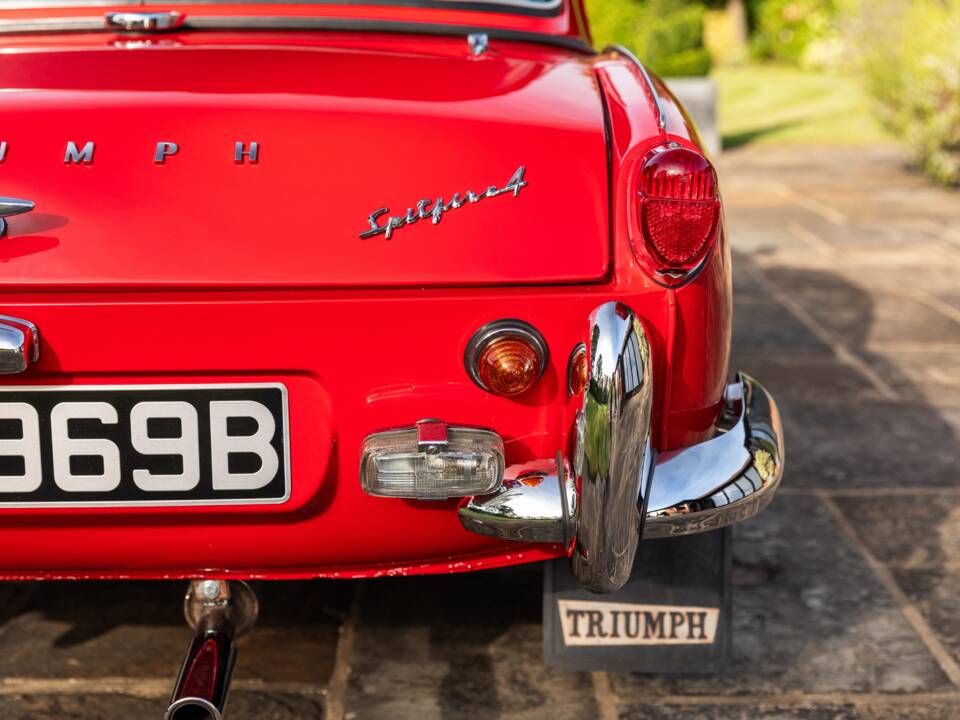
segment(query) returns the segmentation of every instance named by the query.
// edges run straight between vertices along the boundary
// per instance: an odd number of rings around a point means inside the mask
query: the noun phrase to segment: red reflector
[[[655,150],[642,165],[639,187],[639,211],[642,234],[648,251],[655,261],[656,269],[664,273],[685,274],[697,267],[710,248],[715,238],[720,215],[716,173],[709,161],[699,153],[684,147],[677,146]]]

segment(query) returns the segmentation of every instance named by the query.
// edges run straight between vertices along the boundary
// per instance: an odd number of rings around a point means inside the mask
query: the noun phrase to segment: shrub
[[[870,92],[877,100],[881,119],[914,149],[918,162],[932,177],[944,183],[960,185],[960,0],[860,0],[859,25],[860,64]]]
[[[706,9],[704,3],[685,0],[616,0],[587,0],[595,42],[600,48],[612,42],[625,45],[638,55],[653,72],[663,76],[688,76],[707,75],[711,66],[710,54],[704,44],[704,20]]]
[[[795,64],[800,64],[809,46],[835,34],[833,21],[836,14],[836,2],[832,0],[752,0],[750,7],[751,22],[753,26],[753,35],[751,43],[753,53],[758,59],[773,60]]]

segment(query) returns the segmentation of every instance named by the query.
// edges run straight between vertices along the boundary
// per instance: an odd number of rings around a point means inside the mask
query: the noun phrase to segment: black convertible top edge
[[[464,36],[474,33],[484,33],[494,39],[552,45],[588,54],[597,53],[592,46],[578,38],[541,33],[498,28],[490,28],[481,26],[337,18],[236,16],[232,17],[188,17],[183,27],[208,30],[215,29],[268,30],[283,29],[384,32],[452,36]]]
[[[274,16],[189,16],[176,32],[192,30],[248,30],[257,31],[280,30],[295,30],[373,32],[450,36],[465,36],[472,33],[484,33],[493,39],[548,45],[592,55],[597,53],[593,47],[579,38],[542,33],[478,26],[359,19]],[[0,36],[7,34],[25,34],[79,32],[116,32],[116,28],[108,28],[100,18],[50,18],[35,20],[0,21]]]
[[[544,7],[535,7],[538,3],[527,0],[293,0],[296,4],[311,5],[345,5],[390,6],[454,9],[485,12],[516,14],[541,17],[551,17],[560,14],[563,8],[563,0],[551,0],[541,3]],[[64,0],[16,0],[5,3],[5,9],[54,9],[76,7],[102,7],[124,5],[139,7],[143,5],[143,0],[87,0],[71,3]],[[292,0],[230,0],[230,4],[252,5],[289,4]],[[197,0],[168,0],[163,4],[171,6],[194,4]]]

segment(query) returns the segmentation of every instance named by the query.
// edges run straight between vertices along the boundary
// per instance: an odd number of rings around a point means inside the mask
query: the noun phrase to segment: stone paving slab
[[[960,704],[955,703],[943,704],[914,704],[894,706],[884,705],[869,705],[867,709],[870,714],[868,720],[955,720],[960,717]]]
[[[744,372],[759,380],[773,395],[781,407],[786,407],[795,401],[808,401],[814,397],[833,404],[844,402],[852,403],[864,400],[881,400],[882,396],[879,390],[854,368],[848,365],[839,365],[833,357],[800,354],[779,356],[774,358],[734,350],[731,361],[731,368]]]
[[[753,263],[762,270],[786,268],[799,271],[809,271],[831,275],[874,294],[888,293],[893,294],[915,293],[920,291],[947,298],[956,287],[956,261],[960,245],[955,248],[938,242],[935,246],[911,244],[893,248],[871,245],[862,248],[822,253],[804,249],[796,250],[777,249],[767,253],[752,255]],[[918,277],[922,277],[922,283],[910,281]],[[733,245],[738,250],[738,242]]]
[[[611,674],[612,689],[622,701],[644,703],[659,695],[752,695],[791,692],[816,693],[902,693],[950,689],[949,682],[859,552],[845,538],[819,498],[795,495],[778,497],[764,513],[734,530],[734,656],[728,671],[718,676],[675,678],[620,674]]]
[[[934,406],[952,405],[960,408],[960,344],[949,348],[937,344],[932,347],[922,348],[900,348],[896,347],[870,348],[863,358],[886,382],[903,393],[922,398]]]
[[[781,406],[786,438],[788,467],[784,481],[794,488],[815,488],[837,491],[853,488],[891,488],[928,487],[955,488],[960,482],[960,465],[958,461],[958,437],[956,428],[920,396],[907,394],[904,400],[862,400],[855,403],[835,404],[815,397],[807,401],[788,401]]]
[[[115,720],[122,718],[133,720],[161,719],[166,709],[166,701],[159,699],[146,699],[122,695],[68,695],[36,695],[0,697],[0,716],[5,720]],[[231,695],[228,706],[229,720],[319,720],[324,717],[323,698],[298,695],[237,691]]]
[[[670,705],[638,704],[620,708],[619,720],[872,720],[865,716],[852,705],[827,705],[811,707],[743,706],[717,705]]]
[[[863,347],[867,342],[960,343],[960,323],[909,296],[889,293],[876,294],[835,274],[794,268],[767,269],[766,274],[770,281],[807,309],[815,319],[835,337],[848,347]]]
[[[181,609],[186,583],[178,582],[66,582],[3,586],[5,597],[0,610],[0,677],[67,678],[123,677],[132,678],[170,678],[172,683],[192,634],[183,619]],[[235,675],[238,679],[326,684],[332,668],[339,621],[346,607],[337,607],[343,588],[334,583],[276,583],[258,587],[262,612],[255,631],[237,641],[241,659]]]
[[[733,351],[741,355],[761,358],[812,357],[827,361],[834,361],[832,349],[815,335],[799,320],[785,311],[774,299],[768,296],[760,300],[734,298],[734,308]]]
[[[754,194],[786,189],[789,193],[784,197],[793,205],[802,205],[808,198],[826,208],[831,217],[839,213],[849,222],[887,222],[907,225],[918,222],[947,226],[960,219],[960,208],[955,193],[930,183],[922,174],[904,171],[904,166],[908,158],[901,149],[894,147],[853,148],[784,146],[779,147],[765,146],[725,154],[720,161],[720,180],[727,193],[734,191]]]
[[[345,706],[360,720],[429,720],[433,718],[526,719],[576,720],[598,716],[589,674],[563,673],[546,668],[542,655],[541,610],[542,575],[539,566],[455,576],[381,580],[364,583],[355,633],[352,668]]]
[[[179,669],[190,634],[179,610],[186,583],[62,583],[58,582],[5,586],[10,593],[0,609],[3,621],[0,637],[0,677],[73,678],[110,677],[149,678],[169,677]]]
[[[915,604],[933,632],[952,653],[956,660],[960,662],[960,612],[958,606],[960,595],[960,494],[954,496],[902,497],[894,500],[874,498],[837,498],[836,501],[864,544],[879,561],[890,567],[899,586]]]
[[[938,293],[934,296],[949,305],[959,312],[960,312],[960,292],[945,292],[943,293]]]

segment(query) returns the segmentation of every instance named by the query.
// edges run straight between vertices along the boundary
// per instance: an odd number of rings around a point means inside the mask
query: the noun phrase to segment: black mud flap
[[[706,674],[720,671],[729,661],[732,646],[731,531],[727,528],[713,532],[664,540],[647,540],[640,545],[631,579],[619,592],[600,596],[578,588],[565,558],[546,564],[543,600],[544,653],[547,664],[563,670],[612,671],[676,674]]]

